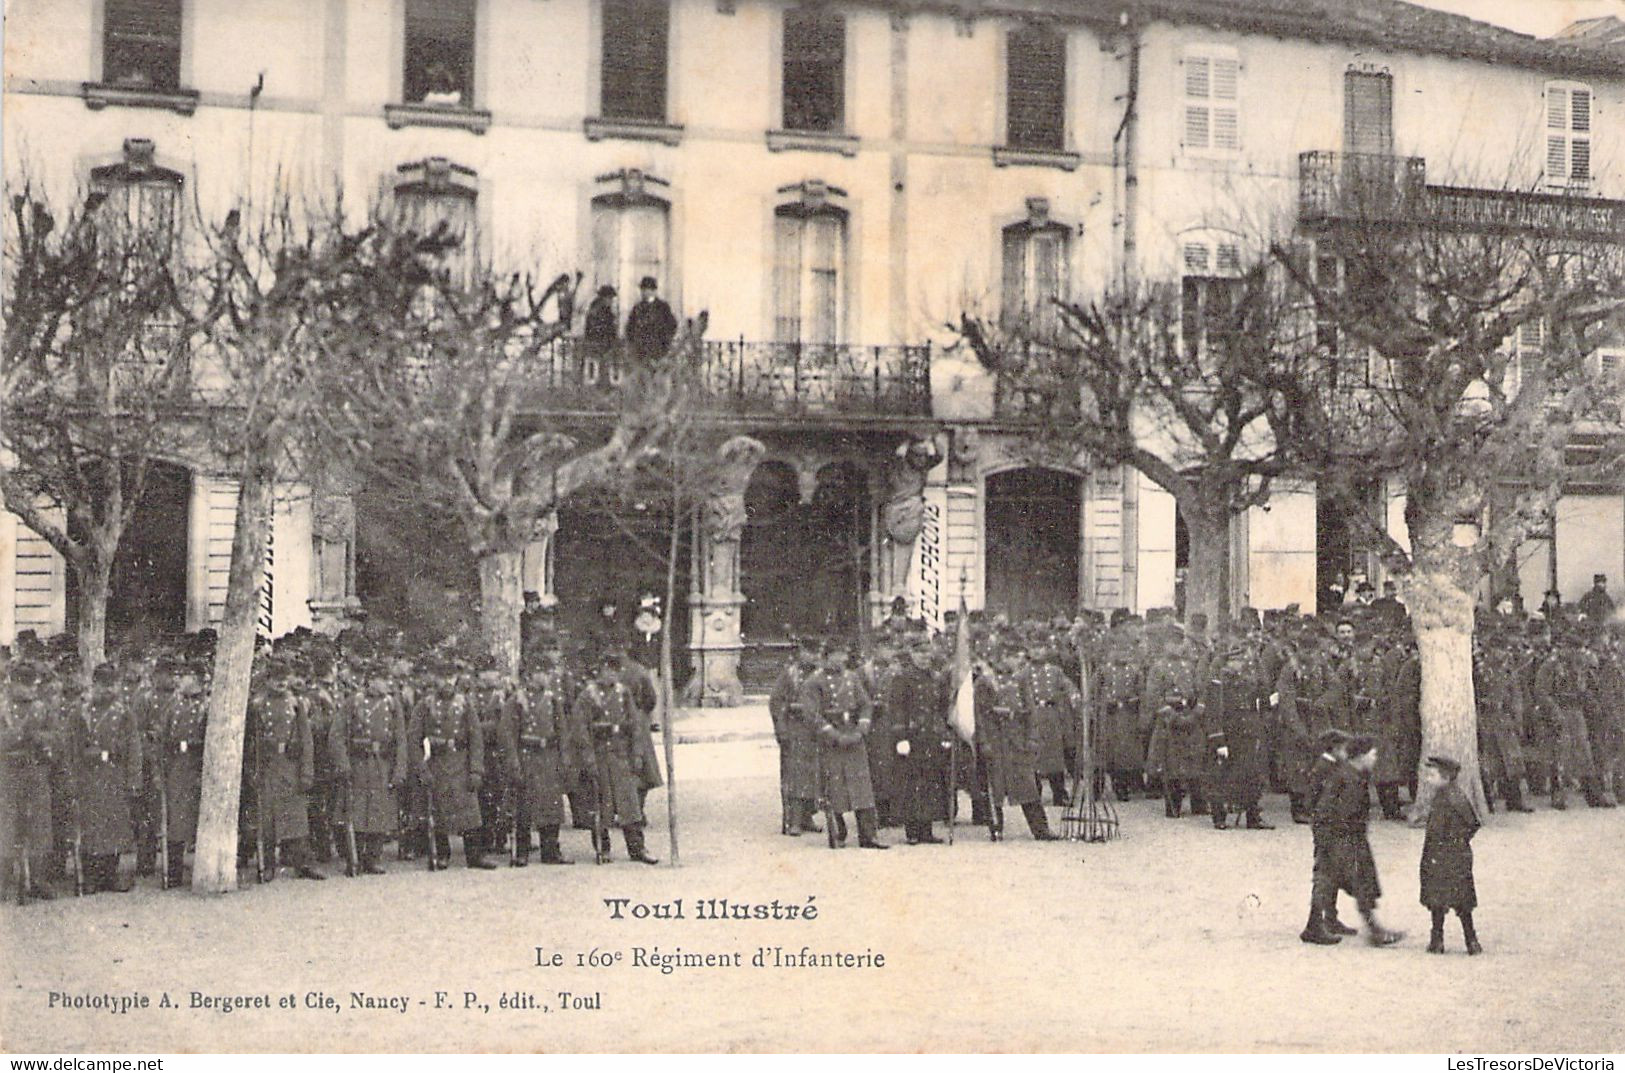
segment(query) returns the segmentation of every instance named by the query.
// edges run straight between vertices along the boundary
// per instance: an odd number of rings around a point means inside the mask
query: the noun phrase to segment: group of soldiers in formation
[[[1402,795],[1415,803],[1421,748],[1419,655],[1403,608],[1360,607],[1320,618],[1246,611],[1214,633],[1159,611],[1017,625],[972,614],[968,623],[975,719],[969,743],[954,726],[956,626],[935,635],[897,615],[875,630],[868,647],[803,639],[768,702],[781,757],[782,833],[824,832],[831,847],[845,845],[853,813],[860,847],[886,849],[880,829],[900,825],[909,844],[940,843],[934,824],[955,821],[961,791],[971,800],[971,822],[1003,838],[1005,805],[1019,807],[1035,840],[1054,840],[1042,797],[1063,808],[1080,794],[1161,797],[1166,817],[1205,814],[1216,828],[1270,829],[1261,804],[1267,790],[1285,791],[1296,822],[1326,825],[1328,758],[1370,756],[1369,767],[1337,796],[1362,834],[1372,791],[1385,819],[1404,819]],[[321,880],[320,864],[342,858],[349,874],[379,874],[389,839],[398,857],[446,867],[457,834],[468,868],[493,868],[504,849],[511,865],[570,863],[559,843],[564,826],[589,831],[596,859],[608,859],[610,827],[620,827],[629,859],[654,864],[644,839],[644,796],[663,781],[651,738],[657,703],[649,673],[614,642],[583,648],[547,631],[527,643],[523,671],[511,680],[478,659],[345,634],[334,640],[301,631],[256,654],[243,754],[238,863],[268,880],[280,871]],[[49,897],[70,879],[81,892],[128,889],[120,857],[178,887],[199,816],[211,651],[208,635],[123,654],[83,677],[65,637],[44,644],[26,634],[0,656],[0,844],[21,898]],[[1473,641],[1480,771],[1489,802],[1528,812],[1537,793],[1562,810],[1577,789],[1588,806],[1611,809],[1625,790],[1625,643],[1604,618],[1525,617],[1500,611],[1482,616]],[[1328,916],[1320,884],[1311,923]]]
[[[652,741],[656,696],[649,674],[616,645],[565,649],[553,635],[530,645],[521,674],[511,680],[480,660],[437,649],[408,658],[399,646],[299,632],[256,654],[245,732],[239,814],[239,868],[254,867],[261,882],[283,873],[316,880],[327,878],[318,865],[340,859],[349,875],[382,874],[385,843],[394,838],[399,860],[426,858],[430,869],[447,868],[456,834],[468,868],[491,869],[504,850],[510,865],[571,864],[559,841],[563,826],[587,830],[598,861],[610,859],[609,828],[620,827],[629,859],[655,865],[644,840],[644,796],[663,781]],[[196,837],[201,801],[211,646],[206,634],[173,645],[131,652],[95,668],[86,687],[71,649],[25,637],[3,659],[0,699],[0,835],[19,900],[51,897],[71,880],[78,893],[129,890],[120,859],[133,853],[137,875],[157,875],[161,887],[181,886],[186,852]]]
[[[972,802],[971,822],[1002,838],[1004,804],[1019,806],[1035,839],[1053,839],[1042,801],[1065,807],[1078,792],[1086,750],[1093,793],[1161,797],[1168,818],[1202,814],[1217,828],[1271,829],[1261,804],[1267,790],[1286,792],[1293,821],[1312,825],[1329,742],[1368,739],[1376,754],[1359,792],[1375,799],[1384,819],[1402,820],[1417,797],[1422,745],[1419,654],[1402,604],[1357,606],[1322,617],[1246,610],[1210,638],[1201,621],[1185,624],[1157,610],[1143,618],[1123,612],[1017,625],[971,613],[969,627],[975,719],[968,743],[954,727],[956,628],[933,635],[899,617],[888,620],[863,653],[841,641],[803,640],[774,687],[769,706],[779,747],[783,834],[825,831],[832,846],[845,844],[845,812],[855,812],[860,846],[881,849],[877,829],[900,825],[909,844],[938,843],[932,824],[954,821],[961,791]],[[1604,621],[1494,613],[1482,618],[1474,638],[1480,768],[1490,806],[1529,812],[1536,793],[1563,810],[1576,788],[1590,807],[1615,808],[1625,780],[1625,643]]]

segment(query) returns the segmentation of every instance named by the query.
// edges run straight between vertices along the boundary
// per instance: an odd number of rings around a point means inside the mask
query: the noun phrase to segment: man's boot
[[[185,847],[187,843],[170,841],[167,845],[168,873],[168,886],[172,889],[180,887],[182,883]]]
[[[1445,917],[1445,911],[1441,909],[1431,909],[1430,941],[1426,949],[1429,954],[1445,954],[1443,930]]]
[[[1384,820],[1402,820],[1404,817],[1400,807],[1398,783],[1382,783],[1377,786],[1377,795]]]
[[[363,874],[372,875],[384,875],[385,871],[380,862],[384,837],[376,834],[359,835],[358,853]],[[443,863],[446,857],[440,857]]]
[[[1022,810],[1030,831],[1034,840],[1039,841],[1053,841],[1058,840],[1058,836],[1051,831],[1047,822],[1047,816],[1041,804],[1034,802],[1022,804]]]
[[[540,863],[547,865],[569,865],[574,863],[572,859],[564,857],[561,851],[559,839],[560,833],[560,826],[555,824],[541,826],[539,830],[540,846]]]
[[[849,832],[844,813],[836,813],[834,819],[836,827],[836,839],[837,845],[844,845],[848,838]]]
[[[1295,792],[1289,794],[1290,806],[1290,815],[1293,822],[1297,824],[1307,824],[1311,822],[1305,803],[1305,794]]]
[[[800,807],[800,829],[804,832],[814,834],[822,834],[824,830],[816,818],[817,809],[816,802],[810,799],[801,799],[799,803]]]
[[[1358,929],[1343,923],[1339,918],[1334,904],[1331,908],[1324,912],[1323,917],[1326,930],[1332,934],[1340,936],[1353,936],[1358,934]]]
[[[855,814],[857,822],[860,848],[888,850],[890,845],[879,842],[877,836],[877,815],[875,809],[857,809]]]
[[[326,876],[311,867],[308,843],[303,839],[294,839],[284,843],[286,848],[283,857],[284,862],[290,866],[298,877],[318,881],[326,880]]]
[[[643,828],[641,824],[631,824],[622,828],[629,859],[635,861],[649,865],[655,865],[659,863],[658,859],[649,854],[646,847]]]
[[[1271,830],[1275,829],[1274,825],[1269,823],[1263,819],[1260,804],[1254,803],[1246,808],[1245,812],[1247,829],[1260,830]]]
[[[1228,830],[1228,823],[1227,819],[1228,809],[1224,803],[1212,799],[1208,804],[1213,827],[1219,830]]]
[[[1341,937],[1330,932],[1326,927],[1323,916],[1318,907],[1312,904],[1310,909],[1306,926],[1300,934],[1300,939],[1303,943],[1318,945],[1335,945],[1341,942]]]
[[[1070,799],[1065,787],[1065,777],[1063,773],[1051,773],[1047,777],[1051,790],[1053,804],[1059,807],[1067,807],[1070,803]]]
[[[1471,956],[1480,955],[1483,951],[1477,935],[1471,911],[1457,911],[1460,919],[1467,953]]]
[[[1522,791],[1523,780],[1509,777],[1503,780],[1504,798],[1507,810],[1511,812],[1531,813],[1535,810],[1525,803]]]
[[[495,870],[498,865],[485,859],[482,832],[479,828],[463,832],[463,844],[466,866],[471,869],[486,870]]]
[[[1373,910],[1362,910],[1362,915],[1367,926],[1367,940],[1369,945],[1380,947],[1393,945],[1403,940],[1404,932],[1385,928],[1375,918]]]

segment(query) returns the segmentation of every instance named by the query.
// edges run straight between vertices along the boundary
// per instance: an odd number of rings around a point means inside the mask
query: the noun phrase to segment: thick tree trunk
[[[1189,544],[1189,560],[1185,580],[1185,616],[1188,623],[1194,613],[1205,614],[1210,629],[1216,629],[1230,617],[1228,593],[1229,559],[1228,518],[1222,515],[1217,519],[1191,513],[1185,515]]]
[[[479,562],[481,594],[481,626],[487,649],[501,672],[510,678],[518,674],[521,658],[521,617],[523,605],[522,574],[522,551],[494,551],[482,556]]]
[[[272,520],[274,473],[251,466],[239,490],[225,608],[215,655],[203,760],[203,780],[192,887],[195,893],[226,893],[236,890],[239,809],[246,717],[256,638],[266,541]]]
[[[87,682],[91,672],[105,660],[107,610],[110,593],[110,581],[112,556],[88,551],[72,563],[78,588],[77,601],[77,648],[80,658],[80,672]]]
[[[1460,587],[1447,570],[1426,570],[1420,560],[1407,588],[1407,601],[1420,657],[1421,689],[1422,760],[1431,755],[1446,755],[1461,764],[1460,783],[1481,819],[1489,816],[1479,771],[1472,651],[1474,603],[1472,594]],[[1424,824],[1432,798],[1421,781],[1417,805],[1412,810],[1412,824]]]

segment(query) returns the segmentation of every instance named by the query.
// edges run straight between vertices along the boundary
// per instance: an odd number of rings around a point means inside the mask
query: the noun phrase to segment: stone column
[[[701,513],[699,573],[691,608],[691,639],[699,702],[705,706],[734,706],[744,699],[738,670],[742,650],[741,611],[745,599],[739,588],[739,552],[742,529],[746,520],[745,489],[766,448],[753,438],[740,436],[729,440],[719,450],[718,478]]]

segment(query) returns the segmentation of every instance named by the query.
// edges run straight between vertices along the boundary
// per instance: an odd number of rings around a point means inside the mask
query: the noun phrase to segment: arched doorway
[[[192,474],[180,465],[149,461],[141,494],[127,522],[111,569],[106,628],[110,639],[127,634],[139,638],[185,632],[188,573],[188,539]],[[70,630],[76,628],[78,599],[69,571]]]
[[[741,538],[741,590],[745,598],[741,621],[742,634],[748,645],[779,644],[801,635],[855,636],[863,628],[869,582],[872,533],[872,503],[867,475],[854,462],[836,462],[820,469],[811,502],[802,504],[796,472],[783,462],[768,462],[759,466],[746,490],[746,523]]]
[[[985,484],[985,545],[986,609],[991,614],[1003,613],[1012,622],[1050,618],[1058,614],[1073,615],[1078,605],[1080,562],[1082,477],[1057,470],[1030,466],[989,475]]]
[[[681,519],[676,560],[675,607],[664,608],[672,522],[669,490],[653,485],[628,489],[587,489],[573,496],[560,506],[554,542],[554,594],[557,598],[557,624],[576,638],[626,645],[645,665],[654,666],[658,657],[659,634],[647,642],[634,626],[643,596],[657,596],[661,603],[664,628],[672,630],[675,675],[680,685],[692,670],[686,655],[690,632],[688,597],[692,584],[692,515],[686,508]]]

